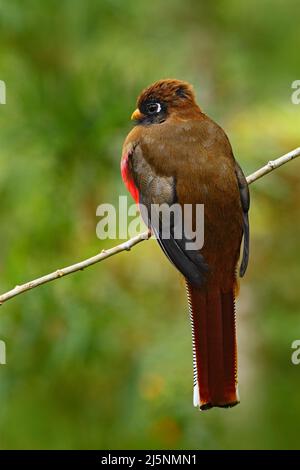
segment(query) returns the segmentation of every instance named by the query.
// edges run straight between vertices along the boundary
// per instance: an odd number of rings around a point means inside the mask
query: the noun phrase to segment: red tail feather
[[[193,337],[194,381],[194,405],[203,410],[216,406],[221,407],[230,407],[239,403],[237,387],[237,360],[235,314],[234,295],[234,290],[224,293],[217,287],[210,288],[206,291],[193,286],[187,281],[187,287]]]

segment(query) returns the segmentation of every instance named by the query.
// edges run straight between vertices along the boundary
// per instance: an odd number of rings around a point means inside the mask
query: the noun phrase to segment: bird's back
[[[192,204],[194,208],[198,204],[204,204],[204,245],[201,251],[209,268],[207,284],[218,283],[220,287],[225,289],[232,281],[238,259],[243,230],[241,202],[235,169],[235,162],[230,144],[226,135],[221,128],[203,113],[199,113],[190,119],[182,120],[170,119],[162,124],[147,126],[138,126],[130,133],[127,140],[137,143],[141,149],[143,157],[159,176],[165,177],[174,176],[176,183],[176,200],[184,209],[184,204]],[[195,228],[195,219],[192,224]],[[193,212],[195,218],[195,210]]]

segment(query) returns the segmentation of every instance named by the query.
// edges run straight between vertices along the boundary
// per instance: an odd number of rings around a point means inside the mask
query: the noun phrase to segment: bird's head
[[[137,101],[137,108],[133,113],[131,117],[137,124],[147,125],[152,124],[159,124],[164,122],[169,117],[173,115],[182,115],[192,110],[199,112],[199,108],[196,103],[195,96],[192,86],[186,82],[174,79],[164,79],[156,82],[142,91]]]

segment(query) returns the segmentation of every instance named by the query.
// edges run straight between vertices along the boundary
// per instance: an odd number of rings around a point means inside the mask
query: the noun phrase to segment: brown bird
[[[249,256],[249,192],[245,177],[234,157],[230,143],[223,129],[205,114],[196,103],[194,92],[190,84],[175,79],[159,80],[144,90],[138,98],[137,108],[131,116],[136,124],[125,140],[121,165],[122,177],[128,189],[137,203],[142,207],[141,215],[155,235],[165,254],[186,279],[193,338],[194,380],[194,405],[203,410],[213,407],[230,407],[239,403],[237,384],[237,360],[235,306],[235,295],[237,287],[236,271],[243,234],[244,238],[240,277],[245,274]],[[195,241],[197,232],[197,208],[199,204],[204,204],[204,246],[197,248],[187,244]],[[179,224],[171,217],[167,222],[157,208],[160,203],[170,207],[175,203],[182,209]],[[163,236],[169,230],[169,236]],[[193,208],[188,213],[187,207]]]

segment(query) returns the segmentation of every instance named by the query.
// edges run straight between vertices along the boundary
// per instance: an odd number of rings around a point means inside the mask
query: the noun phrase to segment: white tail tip
[[[199,388],[198,383],[198,381],[196,385],[194,385],[193,392],[193,404],[195,407],[199,407],[200,405]]]

